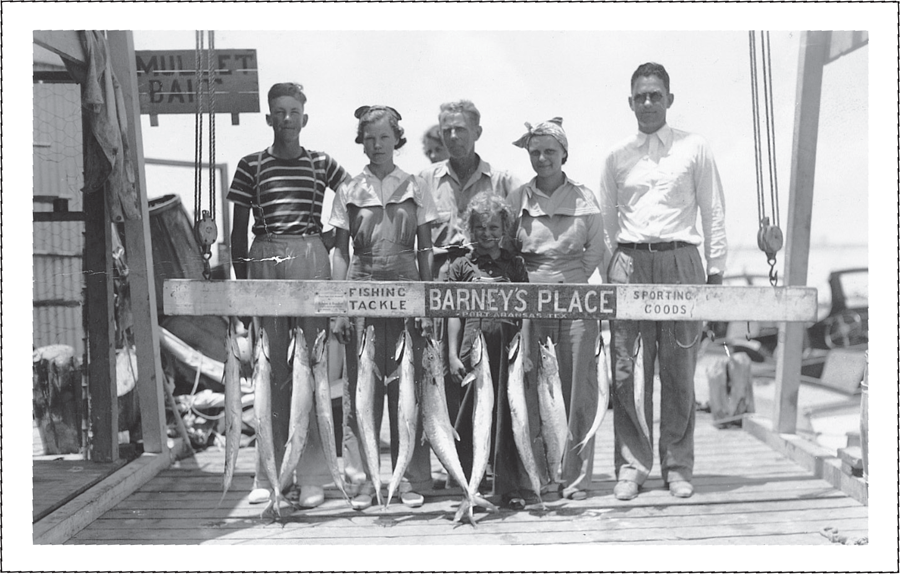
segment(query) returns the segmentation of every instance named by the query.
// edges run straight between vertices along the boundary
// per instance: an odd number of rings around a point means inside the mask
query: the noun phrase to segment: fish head
[[[521,332],[517,332],[513,337],[509,343],[508,348],[508,352],[509,360],[512,361],[517,356],[519,349],[521,345]]]
[[[269,340],[266,332],[264,328],[261,328],[259,331],[255,355],[255,359],[258,360],[264,356],[267,360],[270,356],[269,347]]]
[[[314,343],[313,350],[313,356],[317,364],[325,360],[325,346],[327,333],[326,330],[320,330],[318,333]]]
[[[472,365],[478,365],[482,363],[486,345],[483,333],[479,329],[478,333],[473,342],[471,353],[472,353],[471,362]]]
[[[548,336],[546,344],[540,342],[541,367],[543,371],[549,374],[558,371],[558,359],[556,354],[555,347],[551,339]]]
[[[405,352],[408,347],[406,339],[409,335],[406,331],[404,328],[397,340],[397,344],[394,348],[394,361],[399,363],[401,358],[403,358]]]

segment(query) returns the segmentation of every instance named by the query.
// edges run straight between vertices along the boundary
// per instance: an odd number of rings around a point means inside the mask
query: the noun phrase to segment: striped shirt
[[[299,158],[283,159],[272,156],[270,148],[262,152],[248,155],[241,159],[236,170],[227,198],[236,204],[252,209],[254,216],[253,235],[312,235],[322,232],[321,216],[326,187],[335,191],[348,173],[327,153],[303,149]]]

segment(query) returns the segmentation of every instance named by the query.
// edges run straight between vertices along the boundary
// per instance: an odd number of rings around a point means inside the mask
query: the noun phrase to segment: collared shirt
[[[350,230],[350,225],[347,206],[351,204],[360,207],[384,207],[391,203],[401,203],[411,198],[417,204],[416,217],[418,226],[435,221],[438,216],[433,199],[421,186],[417,179],[397,167],[381,181],[366,166],[362,172],[340,187],[333,205],[329,224],[336,228]]]
[[[551,283],[559,282],[574,283],[586,283],[595,270],[599,268],[601,279],[605,280],[606,246],[604,242],[603,220],[597,198],[590,189],[568,178],[550,196],[538,190],[535,177],[527,184],[513,191],[507,198],[515,221],[513,229],[515,242],[526,263],[532,282]]]
[[[727,250],[725,227],[725,201],[719,174],[709,146],[701,136],[665,126],[653,134],[639,133],[613,149],[606,159],[600,186],[600,199],[609,248],[614,251],[618,243],[643,243],[681,241],[703,246],[709,274],[724,272]],[[701,218],[702,237],[696,225],[698,210]]]
[[[465,256],[457,258],[451,265],[448,275],[448,281],[464,282],[477,281],[500,282],[512,282],[523,283],[528,282],[528,275],[524,261],[521,256],[514,255],[508,250],[501,248],[499,257],[495,259],[488,254],[480,254],[476,249],[471,249]]]
[[[438,216],[432,227],[432,241],[435,246],[443,246],[466,241],[462,217],[470,200],[481,191],[490,191],[504,198],[519,185],[508,172],[494,169],[486,162],[479,157],[478,167],[467,182],[460,182],[448,160],[436,163],[422,171],[419,176],[423,181],[424,186],[430,191],[437,208]]]
[[[321,215],[326,187],[336,190],[348,173],[334,159],[324,152],[302,149],[299,158],[283,159],[272,155],[271,148],[246,156],[239,161],[227,198],[236,204],[252,209],[254,216],[253,235],[312,235],[322,232]]]

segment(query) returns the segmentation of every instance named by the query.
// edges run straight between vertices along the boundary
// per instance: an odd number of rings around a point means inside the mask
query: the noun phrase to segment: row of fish
[[[336,452],[325,346],[326,331],[320,331],[315,341],[311,362],[303,330],[297,326],[293,333],[288,356],[292,363],[292,389],[288,440],[280,469],[276,470],[272,422],[271,370],[268,338],[265,329],[260,329],[254,346],[252,385],[254,392],[254,420],[256,428],[257,452],[267,479],[274,493],[262,514],[271,510],[276,516],[281,517],[282,490],[288,486],[307,444],[312,415],[316,417],[316,422],[330,473],[345,499],[349,499],[343,481]],[[225,431],[226,455],[222,500],[230,487],[238,457],[242,421],[241,417],[240,358],[236,328],[236,323],[232,320],[226,336],[227,353],[223,381],[225,389]]]
[[[464,486],[464,497],[453,520],[458,521],[465,515],[473,525],[474,506],[497,510],[477,492],[486,470],[490,453],[494,398],[488,355],[481,332],[473,343],[471,371],[461,384],[475,386],[473,416],[473,468],[467,482],[454,443],[460,439],[449,417],[444,387],[442,343],[427,338],[423,358],[423,381],[417,394],[411,334],[404,330],[397,342],[394,357],[399,367],[387,384],[398,384],[398,458],[388,486],[388,498],[382,501],[378,428],[374,421],[376,376],[374,327],[370,325],[363,331],[358,351],[359,365],[355,393],[357,426],[365,462],[379,506],[387,508],[413,456],[420,407],[423,413],[424,433],[438,459],[457,483]],[[269,483],[277,486],[264,513],[271,509],[280,517],[281,491],[288,485],[307,443],[311,416],[315,415],[329,469],[335,483],[349,501],[337,460],[325,349],[325,331],[318,332],[311,360],[301,328],[294,331],[289,354],[293,371],[289,438],[280,470],[276,472],[272,433],[270,372],[268,340],[264,329],[258,333],[254,354],[253,383],[258,455]],[[546,343],[541,342],[538,393],[542,437],[551,481],[559,482],[566,445],[574,442],[569,429],[556,352],[549,337]],[[514,441],[530,483],[540,501],[541,484],[531,440],[531,432],[525,396],[525,366],[520,333],[509,344],[508,397]],[[241,425],[240,356],[234,322],[227,332],[225,374],[225,420],[226,454],[223,500],[232,480],[237,459]],[[606,414],[610,389],[610,372],[602,337],[598,337],[596,356],[599,390],[594,420],[586,436],[572,448],[581,452],[598,430]],[[643,382],[640,350],[635,361],[635,402],[642,429],[649,437],[643,412]]]

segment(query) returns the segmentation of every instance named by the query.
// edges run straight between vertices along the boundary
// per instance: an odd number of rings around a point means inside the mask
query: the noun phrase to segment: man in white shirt
[[[607,270],[610,283],[663,284],[721,284],[727,249],[724,224],[724,197],[717,168],[707,143],[702,137],[667,126],[666,115],[674,100],[666,70],[656,62],[639,65],[632,77],[629,104],[637,119],[638,133],[613,149],[606,158],[600,186],[601,209],[610,250],[614,255]],[[694,431],[695,413],[693,380],[701,330],[700,321],[612,321],[612,347],[614,351],[615,390],[614,394],[615,466],[618,481],[613,493],[620,500],[634,499],[653,466],[652,404],[654,365],[658,357],[661,387],[661,414],[659,434],[659,453],[662,477],[673,496],[685,498],[693,494]],[[649,437],[644,432],[636,410],[633,389],[638,334],[642,350],[645,394],[644,421],[649,421]],[[698,249],[702,243],[706,262],[706,271]],[[698,211],[703,233],[696,228]]]

